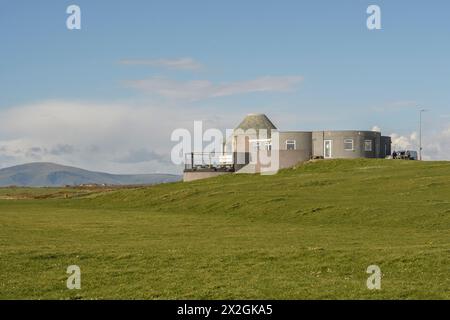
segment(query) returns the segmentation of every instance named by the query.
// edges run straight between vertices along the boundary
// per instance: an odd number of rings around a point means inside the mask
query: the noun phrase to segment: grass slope
[[[450,162],[422,162],[366,159],[320,161],[285,170],[274,176],[232,175],[188,183],[175,183],[142,188],[80,193],[49,189],[27,189],[25,200],[21,190],[0,189],[0,298],[64,298],[77,299],[128,298],[162,299],[183,298],[269,298],[286,299],[311,298],[423,299],[450,299]],[[382,290],[372,291],[366,288],[366,268],[374,263],[383,271]],[[82,290],[66,290],[66,267],[73,264],[80,265],[82,273]],[[30,192],[39,196],[30,200]]]

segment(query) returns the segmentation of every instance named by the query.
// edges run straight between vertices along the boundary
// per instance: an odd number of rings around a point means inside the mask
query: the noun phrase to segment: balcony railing
[[[233,153],[211,153],[193,152],[185,154],[185,171],[227,171],[231,172],[235,171],[235,164],[234,157]]]

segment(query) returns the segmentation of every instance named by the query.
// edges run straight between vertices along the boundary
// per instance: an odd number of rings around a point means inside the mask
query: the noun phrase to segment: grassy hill
[[[246,175],[231,175],[187,183],[173,183],[133,189],[79,191],[59,189],[0,189],[0,298],[69,298],[73,299],[132,298],[156,299],[189,298],[232,298],[321,299],[339,298],[396,299],[450,299],[450,162],[426,162],[360,159],[320,161],[285,170],[274,176]],[[366,288],[367,266],[377,264],[383,272],[382,290],[371,291]],[[80,266],[82,274],[82,290],[66,290],[66,267],[74,264]]]

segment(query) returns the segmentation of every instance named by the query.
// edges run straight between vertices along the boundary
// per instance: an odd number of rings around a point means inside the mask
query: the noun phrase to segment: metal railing
[[[210,153],[196,152],[193,152],[185,154],[185,170],[188,171],[234,171],[235,165],[234,157],[233,153]]]

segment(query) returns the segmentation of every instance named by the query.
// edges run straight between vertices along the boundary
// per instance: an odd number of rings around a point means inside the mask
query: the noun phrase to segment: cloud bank
[[[166,68],[173,70],[182,70],[195,71],[203,69],[203,65],[191,58],[187,57],[186,58],[170,59],[163,58],[161,59],[124,59],[120,61],[120,64],[127,65],[137,65]]]
[[[173,99],[195,101],[209,98],[229,96],[248,93],[263,92],[287,92],[293,90],[297,84],[304,79],[300,76],[267,76],[245,81],[239,81],[221,84],[215,84],[207,80],[199,80],[181,81],[170,79],[157,77],[141,80],[133,80],[124,82],[126,86],[137,89],[148,94],[155,94],[166,98]]]
[[[171,122],[174,126],[183,124],[177,121],[176,111],[155,107],[144,107],[125,104],[103,104],[55,101],[49,101],[36,104],[16,107],[12,109],[0,111],[0,167],[38,161],[54,162],[82,167],[86,169],[120,173],[179,172],[179,168],[172,165],[169,154],[172,145],[170,139],[171,126],[167,124],[167,119],[172,119]]]
[[[450,160],[450,125],[447,127],[437,132],[425,132],[423,136],[422,147],[423,145],[423,160]],[[394,133],[391,134],[392,140],[392,146],[393,150],[419,150],[419,135],[417,132],[413,132],[405,135]]]

